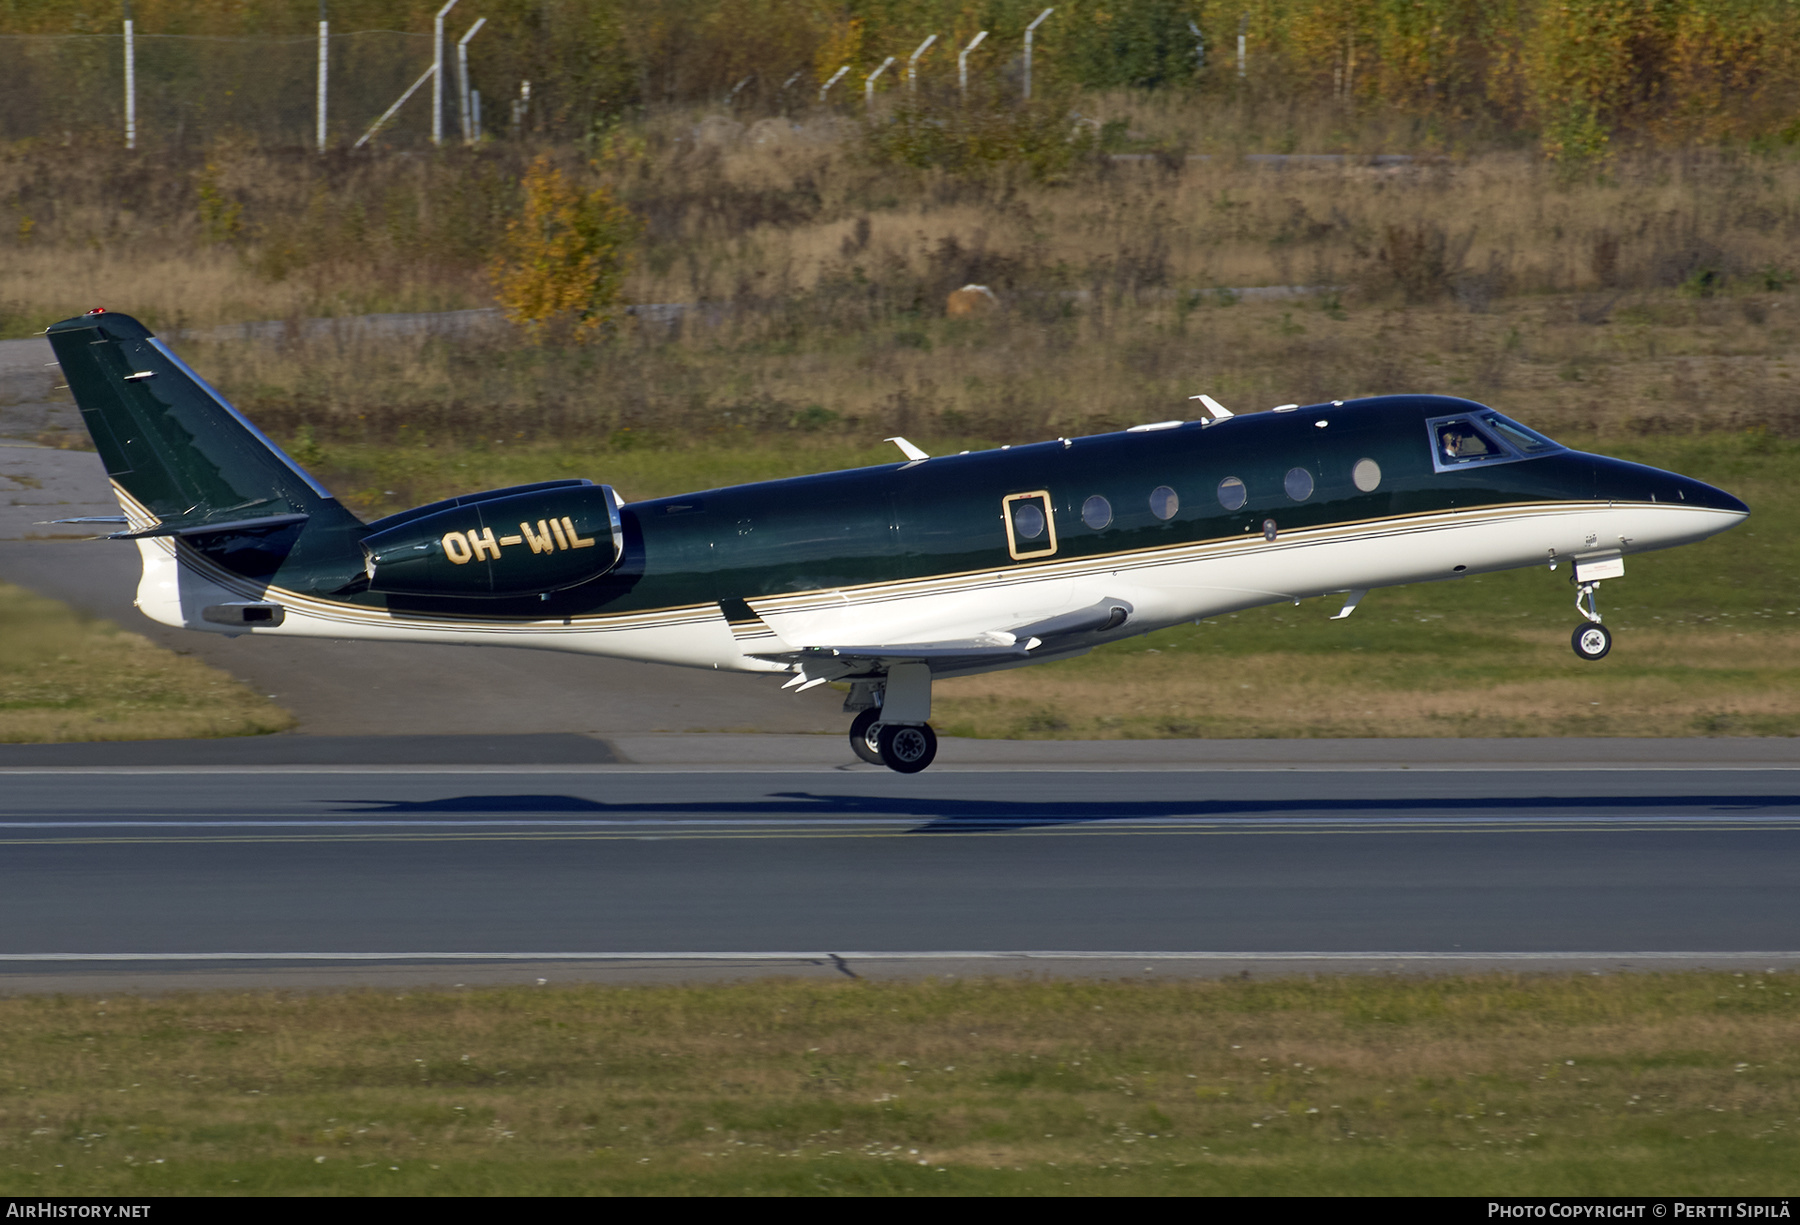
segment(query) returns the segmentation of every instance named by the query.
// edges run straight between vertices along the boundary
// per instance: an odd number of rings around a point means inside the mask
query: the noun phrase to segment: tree
[[[498,298],[511,321],[542,336],[592,338],[615,316],[640,223],[603,185],[589,190],[571,181],[546,155],[534,160],[523,179],[523,206],[519,215],[509,222],[501,251],[490,271]]]

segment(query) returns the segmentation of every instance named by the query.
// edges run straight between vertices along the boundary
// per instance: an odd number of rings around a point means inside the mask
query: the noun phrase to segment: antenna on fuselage
[[[1205,394],[1188,397],[1192,400],[1199,400],[1214,420],[1222,420],[1232,417],[1233,413],[1225,408],[1210,396]]]
[[[895,443],[901,450],[908,460],[919,461],[931,458],[927,453],[903,437],[895,436],[883,440]]]

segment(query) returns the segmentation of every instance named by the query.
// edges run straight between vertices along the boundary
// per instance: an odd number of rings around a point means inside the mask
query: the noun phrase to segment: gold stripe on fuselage
[[[1513,503],[1419,514],[1386,516],[1290,530],[1271,542],[1258,535],[1186,542],[1000,568],[987,567],[961,572],[746,598],[758,615],[789,614],[876,605],[926,596],[996,589],[1051,580],[1068,580],[1260,553],[1266,555],[1327,544],[1415,535],[1510,520],[1560,517],[1588,513],[1595,509],[1670,509],[1660,502],[1580,501]],[[724,618],[716,602],[708,602],[612,613],[600,612],[544,620],[512,615],[479,617],[466,614],[400,613],[256,583],[218,565],[191,547],[183,550],[176,537],[151,537],[175,561],[210,582],[247,599],[279,602],[294,612],[332,622],[503,634],[619,632],[687,625]],[[115,493],[128,516],[147,525],[159,521],[114,482]]]

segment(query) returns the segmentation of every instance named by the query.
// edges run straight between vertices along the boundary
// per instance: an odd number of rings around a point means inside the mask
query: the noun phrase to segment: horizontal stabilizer
[[[187,538],[230,533],[263,532],[306,523],[310,519],[310,515],[294,513],[218,522],[184,523],[180,521],[160,523],[147,529],[109,534],[106,539],[132,540],[168,536]]]

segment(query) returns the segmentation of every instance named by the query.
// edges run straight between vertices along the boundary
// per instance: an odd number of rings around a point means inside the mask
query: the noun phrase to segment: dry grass
[[[872,162],[843,123],[801,130],[667,111],[611,139],[587,176],[610,184],[647,226],[627,300],[704,304],[680,324],[635,326],[607,343],[570,350],[534,348],[513,337],[358,345],[340,338],[273,351],[200,347],[195,355],[270,426],[289,431],[308,421],[327,440],[392,442],[402,425],[461,438],[607,436],[625,427],[674,439],[812,430],[1019,438],[1163,416],[1200,388],[1246,406],[1405,389],[1468,391],[1550,428],[1796,426],[1787,286],[1800,219],[1800,162],[1702,153],[1620,159],[1607,174],[1567,183],[1526,155],[1497,151],[1400,167],[1248,165],[1222,153],[1214,162],[1088,162],[1049,182],[1003,166],[956,176]],[[0,160],[0,197],[12,200],[20,232],[0,241],[1,313],[18,334],[98,302],[141,315],[163,331],[235,320],[487,305],[486,275],[528,151],[509,147],[430,159],[307,158],[227,145],[153,170],[120,154],[16,152]],[[942,318],[946,293],[969,281],[993,286],[1007,310],[978,324]],[[1325,287],[1291,302],[1231,302],[1216,289],[1270,284]],[[1093,98],[1100,115],[1129,120],[1139,100]]]
[[[190,657],[172,653],[108,623],[83,616],[61,604],[0,583],[0,638],[7,646],[0,658],[0,743],[30,743],[251,735],[282,731],[294,725],[293,717],[234,679]]]
[[[1151,645],[1095,662],[942,681],[934,695],[935,723],[945,733],[994,737],[1112,738],[1205,737],[1683,736],[1729,734],[1800,735],[1800,635],[1760,634],[1748,645],[1742,637],[1633,632],[1622,636],[1617,657],[1598,667],[1576,659],[1561,631],[1502,633],[1478,655],[1453,648],[1446,655],[1428,638],[1410,651],[1368,652],[1355,647],[1336,654],[1265,652],[1243,655],[1182,652],[1179,633],[1154,637]]]
[[[1392,980],[1388,978],[1161,983],[951,982],[648,989],[575,988],[392,995],[219,994],[151,999],[34,998],[0,1001],[0,1188],[10,1194],[291,1193],[977,1193],[1792,1194],[1791,1130],[1798,1125],[1793,974],[1699,974]]]

